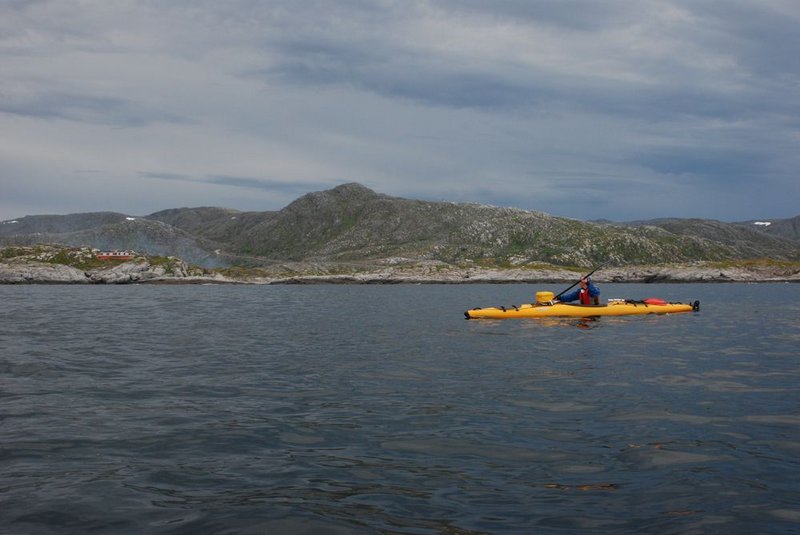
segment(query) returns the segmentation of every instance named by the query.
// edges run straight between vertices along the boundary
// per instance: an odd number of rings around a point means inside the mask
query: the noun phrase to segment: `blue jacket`
[[[558,299],[558,301],[565,302],[569,302],[579,300],[580,288],[575,290],[575,291],[561,295]],[[593,298],[599,296],[600,292],[600,289],[590,281],[589,281],[587,286],[589,291],[589,295]]]

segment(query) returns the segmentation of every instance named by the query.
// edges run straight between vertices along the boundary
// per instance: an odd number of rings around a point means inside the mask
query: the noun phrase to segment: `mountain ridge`
[[[394,258],[494,267],[514,267],[542,263],[565,266],[631,265],[766,258],[791,261],[800,260],[800,241],[791,230],[799,227],[800,216],[786,220],[772,220],[771,226],[745,222],[731,223],[696,218],[688,219],[667,218],[624,223],[584,221],[553,216],[537,211],[468,203],[436,202],[394,197],[376,192],[358,183],[347,183],[328,190],[305,193],[278,211],[246,212],[221,207],[173,208],[138,218],[113,212],[96,212],[58,216],[35,215],[0,223],[0,244],[62,243],[108,249],[134,249],[150,254],[179,256],[190,263],[206,267],[267,265],[278,262],[335,262],[376,261]]]

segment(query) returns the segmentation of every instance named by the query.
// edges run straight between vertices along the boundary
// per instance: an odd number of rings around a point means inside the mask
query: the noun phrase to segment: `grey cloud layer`
[[[384,2],[241,1],[225,2],[6,2],[0,9],[0,129],[17,133],[13,143],[0,150],[0,183],[21,180],[41,188],[52,180],[64,180],[64,169],[99,169],[107,181],[76,179],[75,203],[91,190],[96,205],[129,187],[131,207],[107,206],[122,211],[144,213],[170,205],[235,203],[234,209],[278,208],[295,194],[352,180],[395,195],[516,205],[574,217],[640,218],[647,215],[636,203],[655,195],[675,195],[671,203],[687,212],[654,214],[742,219],[764,214],[795,215],[799,164],[800,119],[800,5],[795,2],[608,0]],[[142,177],[161,180],[164,186],[159,206],[148,206],[148,191],[137,191]],[[720,188],[726,188],[725,208],[708,206],[707,200]],[[0,215],[18,216],[11,198],[0,201]],[[768,185],[755,200],[752,185],[761,181]],[[42,198],[43,207],[57,208],[56,200]],[[596,202],[574,199],[589,192]],[[50,156],[35,160],[37,150]]]

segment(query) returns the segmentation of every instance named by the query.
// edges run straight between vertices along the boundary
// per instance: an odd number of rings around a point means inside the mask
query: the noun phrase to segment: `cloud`
[[[214,176],[196,177],[172,173],[145,172],[140,174],[145,178],[161,180],[186,182],[209,185],[215,185],[227,187],[264,190],[272,192],[279,192],[283,194],[292,194],[301,195],[315,189],[327,189],[338,185],[338,183],[299,183],[295,181],[284,181],[247,177],[225,176]]]
[[[158,110],[149,110],[131,101],[113,97],[49,92],[42,94],[38,94],[7,98],[0,102],[0,113],[4,113],[43,119],[62,119],[71,121],[106,124],[116,126],[139,127],[155,122],[190,122],[175,115]]]
[[[769,163],[764,155],[754,151],[725,151],[711,150],[707,148],[685,147],[668,147],[652,150],[636,155],[634,162],[659,174],[674,176],[676,181],[689,180],[694,181],[701,180],[717,182],[722,175],[726,178],[724,186],[729,187],[741,182],[751,181],[753,176],[768,168]]]
[[[305,192],[355,180],[383,193],[418,198],[506,204],[580,218],[640,219],[648,198],[662,199],[657,216],[687,215],[739,219],[796,215],[797,173],[800,163],[800,60],[794,52],[800,44],[800,5],[789,0],[712,2],[689,0],[541,0],[370,2],[177,0],[170,2],[60,2],[14,0],[0,6],[0,127],[8,139],[0,149],[1,218],[18,217],[36,207],[34,189],[76,192],[41,200],[50,211],[69,199],[70,211],[86,206],[139,214],[194,202],[243,209],[278,209]],[[726,202],[720,207],[697,201],[713,197],[716,188],[726,190]],[[71,173],[71,169],[93,169],[100,173]],[[152,195],[154,179],[160,179],[158,196]]]

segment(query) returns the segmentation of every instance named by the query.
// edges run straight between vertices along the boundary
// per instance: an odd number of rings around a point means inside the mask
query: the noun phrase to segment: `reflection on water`
[[[800,451],[800,355],[796,348],[800,299],[764,311],[761,304],[790,298],[797,285],[604,285],[604,293],[703,301],[700,313],[618,318],[464,321],[461,311],[482,302],[511,302],[532,291],[527,285],[469,286],[156,287],[0,287],[6,313],[0,329],[0,403],[3,440],[0,444],[0,524],[13,533],[113,532],[118,533],[588,533],[790,533],[800,528],[796,459]]]

